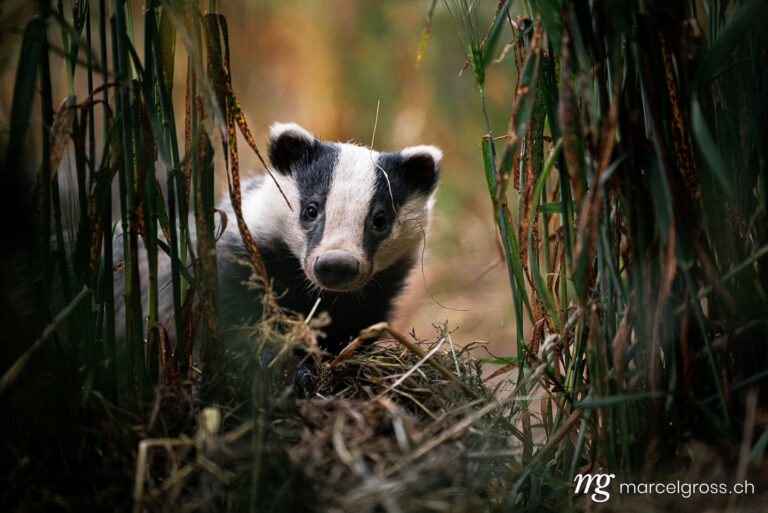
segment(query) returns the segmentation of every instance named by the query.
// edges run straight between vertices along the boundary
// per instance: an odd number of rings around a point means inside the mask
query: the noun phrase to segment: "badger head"
[[[263,185],[270,188],[270,199],[261,205],[262,214],[273,217],[270,229],[280,231],[271,235],[280,238],[299,261],[307,278],[321,289],[339,292],[355,291],[363,287],[379,272],[397,263],[412,264],[418,256],[429,222],[442,152],[434,146],[414,146],[396,152],[382,153],[353,144],[323,142],[297,124],[276,124],[271,127],[269,154],[276,179],[291,205],[290,210],[271,180]]]

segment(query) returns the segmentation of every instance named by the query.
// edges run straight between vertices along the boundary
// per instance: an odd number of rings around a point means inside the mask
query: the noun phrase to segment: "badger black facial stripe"
[[[412,236],[415,230],[422,230],[419,226],[420,221],[411,214],[426,206],[423,198],[433,192],[437,176],[437,161],[441,155],[433,156],[434,147],[416,147],[402,152],[385,153],[378,156],[376,167],[376,182],[366,219],[370,221],[378,212],[384,212],[389,221],[389,225],[385,231],[374,230],[369,223],[366,224],[363,241],[363,246],[367,257],[372,260],[380,244],[389,238],[394,228],[401,232],[408,232],[407,236]],[[408,205],[404,212],[405,216],[400,216],[403,205]],[[397,223],[404,222],[409,226],[396,227]],[[398,211],[393,213],[393,206]]]
[[[395,222],[396,214],[393,210],[393,205],[398,211],[410,192],[405,190],[399,167],[401,163],[400,155],[393,153],[379,155],[376,162],[374,191],[371,197],[368,210],[365,216],[366,222],[364,226],[363,247],[366,257],[372,261],[378,245],[390,235]],[[378,212],[383,212],[388,221],[387,229],[382,231],[375,231],[370,222]]]
[[[336,144],[326,143],[315,140],[312,146],[311,157],[305,160],[293,162],[291,166],[291,171],[299,193],[300,203],[294,215],[299,217],[301,226],[306,235],[306,253],[312,250],[322,239],[326,220],[325,207],[331,186],[335,168],[339,158],[340,148]],[[303,215],[308,205],[313,203],[317,206],[318,214],[317,218],[313,220],[304,219]]]

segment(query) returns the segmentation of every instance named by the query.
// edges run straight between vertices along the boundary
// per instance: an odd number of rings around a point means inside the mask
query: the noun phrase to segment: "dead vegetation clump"
[[[411,349],[387,340],[359,347],[332,362],[322,358],[289,356],[291,352],[271,349],[279,332],[272,331],[268,342],[237,362],[247,359],[254,365],[247,399],[244,403],[242,376],[230,376],[233,404],[202,408],[197,435],[190,437],[142,440],[139,446],[134,494],[135,510],[172,511],[186,510],[329,511],[502,511],[504,498],[521,469],[512,440],[511,414],[482,383],[480,362],[450,340],[444,327],[439,327],[435,339],[417,341]],[[296,384],[295,376],[310,371],[312,387]],[[294,329],[282,339],[283,347],[297,343]],[[451,380],[443,374],[448,368],[457,379]],[[163,470],[153,469],[153,462],[162,462]],[[383,325],[376,325],[379,332],[389,330]],[[404,337],[393,332],[395,340]]]

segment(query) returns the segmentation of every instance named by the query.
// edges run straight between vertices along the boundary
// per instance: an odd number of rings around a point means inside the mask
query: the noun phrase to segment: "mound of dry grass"
[[[501,511],[504,498],[520,470],[509,411],[482,382],[480,362],[450,341],[444,327],[439,327],[436,338],[408,344],[411,348],[384,340],[371,345],[363,345],[333,361],[308,356],[303,363],[287,355],[291,352],[270,350],[267,343],[252,353],[253,374],[246,400],[237,376],[228,385],[234,390],[232,403],[201,409],[197,434],[175,438],[144,439],[140,444],[134,493],[135,510],[174,511],[193,509],[271,511]],[[313,373],[312,386],[302,392],[294,381],[298,366]],[[282,344],[296,344],[296,330],[280,336],[272,330],[268,339],[282,338]],[[380,327],[368,332],[368,336],[387,330]],[[395,340],[406,337],[393,332]]]

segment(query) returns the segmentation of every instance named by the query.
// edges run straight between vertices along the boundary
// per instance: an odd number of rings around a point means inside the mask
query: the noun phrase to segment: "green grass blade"
[[[10,121],[10,130],[5,161],[5,173],[14,173],[18,169],[31,114],[36,89],[37,75],[43,53],[47,51],[46,47],[45,30],[45,21],[40,17],[35,16],[27,25],[24,32],[15,81]]]

